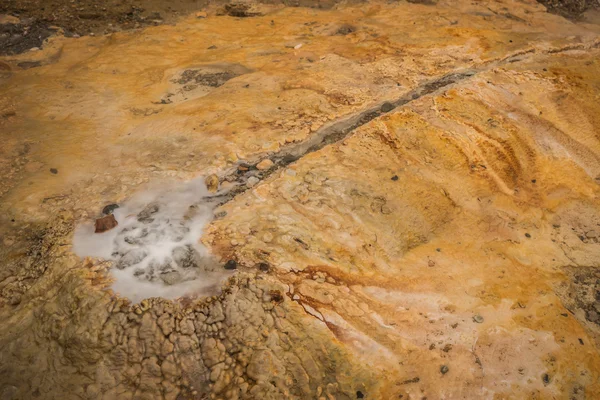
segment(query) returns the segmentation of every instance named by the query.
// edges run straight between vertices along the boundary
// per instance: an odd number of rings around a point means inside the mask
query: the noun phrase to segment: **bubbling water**
[[[149,297],[177,298],[187,295],[211,295],[217,292],[221,281],[230,274],[221,268],[205,246],[198,242],[204,227],[213,217],[213,206],[210,201],[211,195],[206,188],[203,179],[199,178],[180,186],[173,185],[159,189],[146,191],[137,195],[112,212],[118,223],[117,227],[103,233],[94,233],[94,226],[88,223],[80,225],[75,231],[73,250],[80,257],[98,257],[113,261],[111,272],[114,278],[113,291],[136,302]]]

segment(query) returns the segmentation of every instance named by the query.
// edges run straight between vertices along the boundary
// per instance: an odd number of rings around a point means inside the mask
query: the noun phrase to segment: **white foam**
[[[114,261],[111,273],[114,278],[113,291],[136,302],[149,297],[177,298],[188,295],[211,295],[217,292],[221,281],[230,274],[217,265],[209,250],[199,242],[204,227],[213,218],[213,207],[210,203],[210,195],[201,177],[182,185],[173,185],[143,192],[138,194],[114,210],[113,214],[118,223],[117,227],[103,233],[94,233],[94,224],[85,223],[77,227],[74,237],[73,251],[80,257],[96,257]]]

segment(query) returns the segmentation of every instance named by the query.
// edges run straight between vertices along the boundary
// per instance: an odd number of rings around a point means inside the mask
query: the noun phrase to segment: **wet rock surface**
[[[591,398],[600,390],[598,303],[600,145],[598,141],[599,26],[567,22],[533,2],[506,5],[498,2],[439,2],[435,5],[377,3],[328,11],[289,9],[247,18],[190,15],[179,23],[105,38],[51,38],[42,50],[19,56],[18,62],[40,62],[40,68],[16,69],[12,56],[0,59],[7,66],[0,82],[0,130],[6,131],[0,156],[0,342],[0,393],[7,398],[243,399],[468,398],[500,397]],[[109,256],[77,257],[72,243],[83,223],[91,225],[108,204],[120,204],[106,213],[120,224],[102,235],[114,235]],[[212,295],[192,290],[172,300],[157,297],[155,288],[132,302],[117,289],[119,283],[160,285],[167,289],[205,281],[210,272],[224,274]],[[177,197],[179,185],[199,176],[206,188]],[[148,196],[147,182],[164,186],[161,196]],[[169,243],[163,258],[149,252]],[[205,227],[192,242],[185,238],[197,227]],[[127,272],[133,281],[119,280]]]

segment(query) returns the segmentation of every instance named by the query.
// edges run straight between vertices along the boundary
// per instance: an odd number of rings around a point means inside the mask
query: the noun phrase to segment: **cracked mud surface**
[[[184,18],[176,25],[76,39],[52,36],[42,50],[0,59],[0,275],[0,399],[283,399],[595,398],[600,391],[599,269],[600,257],[600,109],[600,26],[550,15],[536,2],[439,2],[435,5],[371,3],[328,11],[285,7],[251,19],[217,16]],[[72,251],[75,228],[101,217],[107,205],[120,204],[156,185],[180,185],[203,176],[209,191],[198,196],[198,204],[208,201],[215,209],[197,244],[209,250],[218,268],[235,259],[237,269],[221,281],[222,290],[211,296],[191,294],[176,300],[153,297],[135,303],[116,292],[112,281],[131,245],[142,250],[156,241],[161,207],[182,206],[178,201],[150,202],[131,213],[136,222],[129,227],[113,207],[119,223],[119,259],[79,257]],[[200,267],[196,256],[174,253],[165,275]],[[172,232],[194,228],[196,221],[168,217]],[[156,270],[142,269],[147,280],[166,280]],[[25,70],[18,63],[39,63]]]

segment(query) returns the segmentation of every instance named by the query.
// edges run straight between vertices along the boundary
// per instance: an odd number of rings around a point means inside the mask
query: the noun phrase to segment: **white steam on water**
[[[81,257],[97,257],[113,261],[111,273],[115,279],[112,287],[115,292],[136,302],[149,297],[177,298],[187,295],[211,295],[217,292],[223,279],[230,274],[219,266],[206,247],[199,243],[199,239],[206,224],[212,219],[213,207],[207,199],[211,196],[200,177],[182,186],[163,187],[158,190],[151,190],[138,194],[115,210],[113,214],[118,223],[116,227],[104,233],[94,233],[94,224],[83,224],[76,229],[74,237],[74,252]]]

